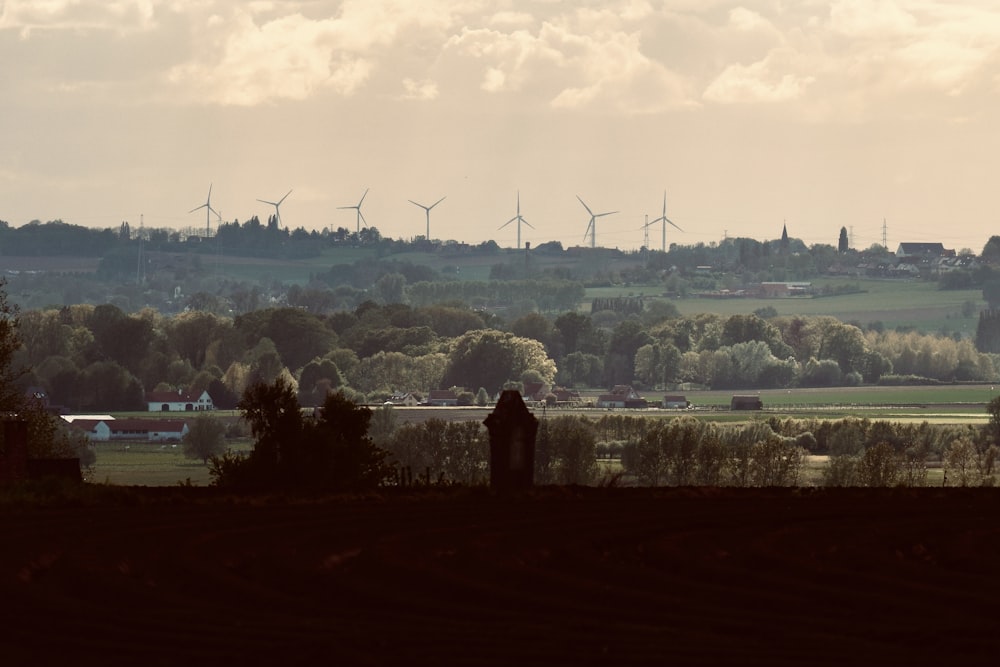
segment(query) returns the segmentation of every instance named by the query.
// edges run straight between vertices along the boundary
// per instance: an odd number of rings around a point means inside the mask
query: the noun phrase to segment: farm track
[[[387,664],[430,665],[669,664],[702,665],[982,664],[995,656],[1000,640],[993,626],[1000,607],[1000,498],[994,490],[830,490],[594,489],[549,487],[506,499],[478,489],[337,499],[231,498],[212,490],[133,489],[127,504],[0,509],[7,540],[0,556],[0,592],[5,602],[0,623],[6,662],[21,665],[246,665]]]

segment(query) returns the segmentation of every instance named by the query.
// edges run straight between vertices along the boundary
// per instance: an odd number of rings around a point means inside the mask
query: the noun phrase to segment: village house
[[[684,395],[664,395],[662,402],[662,407],[668,409],[685,409],[689,407],[690,403]]]
[[[634,391],[631,386],[623,385],[615,385],[610,392],[599,396],[596,405],[599,408],[644,408],[648,407],[647,401]]]
[[[544,401],[550,390],[550,386],[543,382],[526,382],[523,386],[522,396],[527,401]]]
[[[557,405],[578,405],[582,403],[582,397],[578,391],[568,389],[560,387],[557,387],[552,390],[552,393],[555,397]]]
[[[935,263],[935,271],[940,274],[944,274],[959,271],[973,271],[981,266],[977,258],[973,255],[959,255],[957,256],[947,256],[938,258]]]
[[[207,411],[215,409],[213,402],[206,390],[197,395],[180,389],[176,391],[147,392],[146,397],[149,412],[178,412]]]
[[[418,398],[411,392],[394,392],[387,400],[385,403],[394,406],[411,407],[421,404]]]
[[[799,296],[808,296],[812,291],[812,284],[809,282],[761,282],[758,288],[758,296],[765,298],[783,298]]]
[[[953,249],[950,251],[945,249],[942,243],[929,243],[903,242],[898,245],[895,254],[897,258],[922,259],[933,259],[954,253]]]
[[[447,389],[443,390],[430,390],[425,404],[431,406],[456,406],[458,401],[457,396],[451,389]]]

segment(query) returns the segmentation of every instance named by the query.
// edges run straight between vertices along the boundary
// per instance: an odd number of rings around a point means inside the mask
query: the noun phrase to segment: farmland
[[[761,396],[765,410],[732,412],[727,408],[733,392],[711,391],[688,392],[686,396],[695,409],[685,411],[650,408],[645,410],[606,410],[590,408],[532,408],[538,418],[569,414],[583,415],[595,419],[608,414],[622,414],[658,419],[671,419],[683,414],[706,420],[731,423],[773,417],[839,419],[851,416],[905,423],[954,424],[982,425],[987,423],[986,403],[997,395],[991,385],[956,385],[952,386],[884,387],[779,390],[752,392]],[[100,443],[96,445],[97,463],[88,475],[88,481],[118,485],[167,486],[188,483],[204,487],[211,482],[208,469],[202,462],[184,458],[180,445],[139,443]],[[393,407],[399,425],[435,418],[447,421],[483,421],[493,408],[474,407]],[[235,451],[248,451],[252,444],[248,438],[231,440],[227,445]],[[224,412],[219,415],[226,420],[238,419],[235,412]],[[149,413],[119,413],[118,417],[149,416]]]

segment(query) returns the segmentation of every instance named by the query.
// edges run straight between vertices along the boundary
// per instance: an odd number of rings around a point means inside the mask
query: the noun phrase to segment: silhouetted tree
[[[248,457],[230,453],[212,459],[212,474],[215,485],[236,488],[274,488],[335,491],[374,489],[386,476],[385,452],[374,445],[367,435],[372,413],[367,407],[359,406],[340,392],[329,394],[311,418],[303,416],[292,386],[280,377],[270,384],[259,383],[248,388],[239,404],[255,438],[254,448]]]

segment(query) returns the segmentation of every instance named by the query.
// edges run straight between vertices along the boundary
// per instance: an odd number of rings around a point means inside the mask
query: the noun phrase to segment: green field
[[[665,299],[674,305],[682,315],[713,313],[725,316],[751,313],[762,308],[774,308],[780,316],[803,315],[829,315],[846,322],[858,322],[864,325],[879,321],[886,329],[913,328],[926,333],[957,332],[966,337],[974,337],[980,309],[987,307],[981,289],[963,290],[938,290],[936,283],[898,280],[838,280],[824,278],[811,281],[815,287],[857,285],[862,292],[833,296],[790,298],[728,298],[724,299],[695,297]],[[654,296],[660,293],[656,286],[628,286],[587,289],[586,294],[587,303],[598,297],[623,296]],[[972,303],[971,316],[964,314],[969,311],[967,301]]]
[[[957,385],[897,386],[880,386],[751,390],[667,392],[672,393],[683,393],[695,406],[728,406],[733,394],[748,394],[760,396],[766,408],[772,409],[819,406],[825,407],[868,408],[883,406],[921,406],[946,407],[949,411],[963,412],[973,409],[984,410],[986,404],[1000,393],[994,385],[980,384]],[[647,399],[653,396],[652,392],[648,392]]]
[[[208,486],[210,482],[209,468],[199,460],[187,459],[180,444],[107,442],[94,444],[98,461],[86,477],[89,482],[134,486],[170,486],[189,483],[198,486]],[[248,451],[252,445],[248,439],[229,444],[234,451]]]

